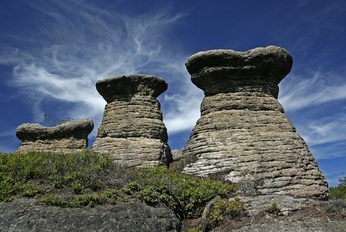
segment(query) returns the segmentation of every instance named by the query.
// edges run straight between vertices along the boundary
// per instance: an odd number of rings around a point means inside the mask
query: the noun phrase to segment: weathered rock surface
[[[69,231],[82,232],[113,231],[121,232],[136,231],[140,232],[145,231],[151,232],[172,231],[180,231],[181,224],[172,211],[166,208],[155,208],[147,206],[143,204],[121,203],[111,206],[98,206],[94,208],[64,208],[38,205],[34,200],[19,199],[12,202],[0,202],[0,231],[31,232],[71,232]]]
[[[167,83],[162,79],[157,77],[144,75],[130,75],[126,76],[122,75],[111,78],[102,80],[97,82],[96,87],[98,91],[104,98],[107,102],[104,113],[102,122],[99,128],[96,140],[92,147],[93,150],[102,153],[109,153],[115,161],[130,166],[154,166],[162,164],[168,164],[172,161],[172,157],[170,149],[167,143],[168,138],[167,134],[167,130],[162,120],[162,115],[159,103],[156,98],[167,89]]]
[[[129,231],[134,232],[138,231],[159,232],[168,231],[173,232],[178,231],[182,231],[182,223],[171,210],[164,208],[150,207],[141,203],[118,203],[114,205],[97,206],[93,208],[64,208],[40,205],[36,200],[30,199],[18,199],[11,202],[0,202],[0,231],[7,232],[67,232],[74,231],[89,232],[113,231],[122,232]],[[337,232],[346,231],[346,221],[330,221],[327,214],[323,218],[310,215],[306,215],[302,218],[296,218],[292,216],[268,217],[260,222],[252,221],[237,229],[234,228],[230,229],[229,223],[234,223],[234,221],[223,223],[218,227],[211,230],[215,232],[232,231],[256,231],[260,232],[275,231],[286,231],[301,232],[305,231],[318,232]]]
[[[261,224],[257,224],[245,226],[238,229],[234,229],[231,231],[240,232],[250,232],[248,231],[255,232],[346,232],[346,221],[334,221],[332,222],[324,221],[318,220],[296,221],[276,221],[268,222]],[[226,228],[218,228],[211,231],[215,232],[226,232],[230,231]]]
[[[294,127],[286,116],[283,108],[277,100],[279,83],[290,71],[292,64],[292,58],[286,50],[273,46],[258,48],[245,52],[238,52],[231,50],[215,50],[200,52],[194,55],[187,61],[186,66],[192,78],[192,82],[204,91],[205,96],[201,105],[201,117],[197,122],[183,153],[187,162],[182,172],[193,175],[204,176],[219,173],[227,180],[240,183],[245,194],[253,195],[270,194],[284,194],[298,197],[324,199],[328,194],[327,181],[319,169],[316,162],[303,139],[296,132]]]
[[[93,129],[94,125],[92,120],[80,120],[68,122],[58,125],[54,127],[45,127],[38,124],[34,124],[26,123],[19,126],[16,130],[16,135],[21,141],[20,147],[18,148],[17,152],[23,153],[31,151],[56,152],[69,153],[73,153],[78,152],[88,147],[88,136]]]
[[[309,199],[305,198],[297,198],[287,195],[276,195],[274,194],[272,195],[247,196],[240,196],[240,201],[245,203],[247,212],[248,212],[250,216],[259,214],[265,210],[266,208],[274,203],[278,204],[277,205],[280,209],[280,213],[288,215],[293,212],[303,209],[310,201]]]

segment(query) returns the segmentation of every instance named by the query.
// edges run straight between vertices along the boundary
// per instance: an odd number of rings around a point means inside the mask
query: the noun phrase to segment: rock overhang
[[[232,79],[256,78],[260,77],[262,80],[271,82],[276,85],[290,72],[293,62],[292,56],[285,49],[275,46],[268,46],[266,47],[260,47],[244,52],[240,52],[233,50],[224,50],[220,49],[198,52],[190,57],[185,64],[188,71],[191,75],[192,82],[202,89],[204,88],[204,84],[210,76],[217,79],[218,73],[222,73],[222,77]]]
[[[84,120],[79,120],[67,122],[61,124],[53,127],[46,127],[36,123],[25,123],[19,126],[16,130],[16,136],[21,140],[30,140],[43,139],[72,137],[79,138],[83,138],[88,136],[94,128],[94,124],[92,120],[86,119],[82,119]]]
[[[167,90],[168,86],[166,82],[161,78],[156,76],[141,74],[135,75],[117,75],[117,76],[101,80],[96,83],[96,89],[104,98],[108,103],[112,101],[116,95],[125,96],[133,95],[135,94],[150,95],[156,98],[165,91]]]

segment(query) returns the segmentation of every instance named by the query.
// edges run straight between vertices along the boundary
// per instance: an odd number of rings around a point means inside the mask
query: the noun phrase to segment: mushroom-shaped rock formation
[[[86,120],[80,120],[68,122],[63,123],[54,127],[45,127],[38,124],[34,124],[26,123],[19,126],[16,130],[16,135],[21,141],[20,147],[18,148],[17,152],[21,153],[25,153],[31,151],[39,151],[57,153],[75,153],[87,148],[88,146],[88,136],[93,129],[94,125],[92,120],[84,119]]]
[[[167,89],[167,83],[162,79],[158,77],[145,75],[121,75],[112,78],[101,80],[96,83],[96,87],[99,93],[103,96],[107,103],[105,109],[102,122],[98,130],[97,137],[92,147],[93,150],[102,153],[106,153],[110,154],[115,162],[131,166],[156,166],[162,164],[168,165],[172,160],[171,152],[167,143],[168,139],[167,130],[162,120],[162,115],[159,102],[156,98]]]
[[[279,89],[278,84],[290,71],[292,64],[292,57],[285,49],[273,46],[258,48],[245,52],[238,52],[231,50],[215,50],[200,52],[192,56],[186,63],[187,69],[191,75],[193,83],[205,92],[205,96],[201,105],[201,117],[198,121],[183,152],[186,162],[183,172],[188,174],[201,176],[212,175],[221,176],[226,180],[237,182],[244,187],[243,191],[253,195],[268,194],[285,194],[297,197],[306,197],[322,199],[328,195],[327,183],[316,162],[303,139],[297,134],[295,129],[285,114],[283,108],[277,99]]]

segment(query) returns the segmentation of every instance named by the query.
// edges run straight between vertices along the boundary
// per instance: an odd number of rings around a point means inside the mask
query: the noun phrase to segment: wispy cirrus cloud
[[[325,72],[317,71],[309,75],[312,77],[303,79],[300,75],[293,75],[289,78],[285,79],[280,85],[280,93],[279,100],[285,108],[287,114],[297,129],[297,132],[302,136],[309,146],[311,151],[317,159],[327,159],[346,156],[343,148],[346,148],[346,116],[343,112],[345,111],[346,93],[346,84],[342,74],[333,72]]]
[[[307,134],[306,138],[310,145],[316,145],[324,143],[338,142],[341,141],[346,142],[346,114],[338,114],[325,118],[315,120],[307,124],[307,126],[305,129]]]
[[[295,111],[300,109],[318,105],[329,102],[333,101],[346,100],[346,83],[343,78],[340,74],[326,73],[316,72],[311,74],[312,78],[300,78],[301,76],[295,75],[291,75],[291,77],[283,81],[280,86],[280,95],[279,99],[281,103],[285,106],[285,111]]]
[[[13,66],[13,76],[10,81],[11,85],[16,87],[31,102],[34,120],[38,122],[42,119],[43,112],[53,111],[52,117],[61,117],[61,108],[52,111],[52,101],[64,103],[64,116],[76,119],[81,118],[90,118],[94,120],[97,128],[102,118],[105,102],[101,96],[96,92],[95,84],[98,80],[120,74],[134,74],[138,73],[156,75],[165,79],[172,87],[159,99],[165,103],[163,107],[165,119],[169,133],[174,133],[181,130],[191,129],[198,117],[201,94],[190,82],[184,67],[184,63],[187,57],[171,44],[167,32],[183,15],[179,14],[171,15],[169,7],[157,9],[157,11],[135,16],[131,16],[124,14],[119,11],[97,8],[87,1],[41,1],[37,4],[32,6],[36,15],[35,20],[41,23],[39,27],[33,29],[34,33],[23,42],[21,34],[7,35],[14,42],[1,51],[0,63]],[[24,47],[15,47],[15,40],[27,45]],[[95,137],[96,130],[92,133]]]

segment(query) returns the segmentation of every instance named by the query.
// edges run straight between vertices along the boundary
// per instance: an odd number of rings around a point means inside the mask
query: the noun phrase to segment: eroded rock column
[[[328,193],[327,183],[316,162],[303,139],[296,132],[294,127],[286,116],[282,106],[277,100],[278,94],[278,84],[290,71],[292,64],[292,58],[286,50],[273,46],[258,48],[245,52],[238,52],[231,50],[212,50],[198,53],[190,57],[186,64],[187,69],[191,75],[192,81],[196,86],[204,91],[205,96],[201,105],[201,117],[197,122],[183,153],[187,159],[187,163],[183,170],[184,173],[201,176],[212,175],[221,175],[224,179],[239,183],[244,187],[244,191],[254,195],[269,194],[286,194],[298,197],[325,198]]]
[[[62,124],[58,125],[54,127],[45,127],[38,124],[34,124],[26,123],[19,126],[16,130],[16,135],[21,141],[20,146],[16,152],[23,153],[33,151],[37,151],[57,153],[75,153],[87,148],[88,146],[88,136],[93,129],[94,125],[92,120],[79,120],[70,122],[66,122]]]
[[[169,164],[172,160],[171,150],[167,144],[168,137],[166,128],[162,120],[162,115],[159,103],[156,98],[167,89],[167,83],[162,79],[157,77],[144,75],[130,75],[126,76],[122,75],[96,82],[96,87],[99,92],[107,102],[104,113],[102,122],[98,130],[97,137],[92,149],[101,153],[109,153],[116,162],[130,166],[154,166],[162,164]]]

